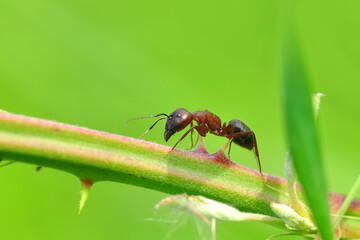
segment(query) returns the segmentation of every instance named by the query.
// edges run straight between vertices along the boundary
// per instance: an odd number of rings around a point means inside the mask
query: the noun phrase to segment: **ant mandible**
[[[206,110],[204,111],[198,111],[191,113],[183,108],[179,108],[169,115],[163,113],[145,117],[141,117],[130,119],[127,122],[138,119],[150,118],[162,116],[166,116],[159,119],[152,125],[149,128],[145,133],[140,136],[139,140],[146,134],[161,120],[168,119],[165,126],[164,139],[167,142],[173,134],[182,130],[190,124],[190,129],[185,132],[185,133],[177,142],[173,147],[170,152],[191,132],[193,134],[194,129],[198,132],[200,136],[205,137],[207,133],[210,133],[218,136],[222,136],[230,139],[229,154],[230,154],[231,145],[232,141],[236,144],[249,150],[255,149],[255,153],[259,168],[260,174],[262,175],[261,165],[257,146],[255,134],[249,127],[239,120],[231,120],[227,126],[224,122],[222,126],[220,118],[216,115]],[[193,121],[197,122],[197,126],[193,125]]]

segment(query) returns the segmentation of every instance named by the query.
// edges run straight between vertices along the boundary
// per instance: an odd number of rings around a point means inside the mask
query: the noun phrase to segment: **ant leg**
[[[169,152],[167,155],[172,151],[173,151],[178,144],[193,130],[196,126],[191,126],[193,127],[189,127],[191,128],[187,131],[185,133],[178,141]]]
[[[189,130],[185,132],[185,133],[178,141],[173,147],[167,154],[166,156],[170,154],[181,141],[192,131],[193,131],[193,129],[197,130],[197,132],[198,132],[200,136],[206,136],[207,130],[206,126],[202,123],[200,125],[196,126],[191,126]]]
[[[196,146],[199,140],[199,136],[202,137],[200,136],[205,136],[206,134],[206,129],[205,125],[201,124],[198,126],[193,127],[195,128],[199,134],[198,134],[196,139],[194,143],[193,141],[193,137],[194,129],[191,130],[191,140],[192,145],[190,149],[191,149],[195,146]],[[191,129],[193,126],[193,124],[191,121]],[[205,130],[204,128],[205,126]]]
[[[231,147],[231,144],[233,140],[234,139],[230,139],[220,150],[223,154],[224,152],[225,151],[228,146],[229,148],[229,144]]]
[[[178,141],[169,152],[167,155],[172,151],[173,151],[178,144],[189,134],[189,132],[193,131],[193,129],[197,130],[199,134],[199,135],[204,136],[206,136],[206,131],[207,129],[205,125],[203,124],[198,125],[200,126],[191,126],[189,130],[186,132],[185,133]]]
[[[150,126],[150,128],[143,133],[139,138],[140,139],[146,135],[160,120],[167,119],[165,118],[161,118],[157,120],[157,122],[156,120],[154,124]]]
[[[262,171],[261,164],[258,151],[257,143],[255,135],[256,134],[252,131],[246,131],[248,132],[243,132],[232,134],[231,138],[237,138],[244,135],[251,134],[252,134],[254,143],[255,153],[256,156],[259,169],[259,171],[262,177],[263,177]]]
[[[190,150],[194,147],[193,134],[194,130],[192,128],[191,133],[191,146],[189,150]],[[190,123],[191,125],[190,129],[191,128],[193,127],[193,122]]]
[[[228,155],[229,160],[230,159],[230,155],[232,140],[229,146]]]
[[[231,146],[233,138],[231,137],[229,137],[234,130],[234,126],[232,125],[230,125],[226,126],[226,123],[224,123],[221,130],[222,130],[220,134],[217,135],[222,136],[224,136],[232,140],[230,140],[230,141],[228,153],[228,157],[230,160],[230,156]]]
[[[201,138],[200,134],[198,134],[195,141],[194,145],[198,145],[197,144],[199,141],[200,136]]]
[[[234,126],[230,125],[226,126],[226,123],[224,123],[222,127],[220,132],[216,133],[214,133],[215,135],[220,136],[224,136],[230,139],[230,137],[234,130]]]
[[[205,124],[201,123],[200,125],[196,126],[195,127],[195,128],[199,134],[200,136],[205,137],[208,131],[208,130]]]
[[[260,173],[263,179],[264,179],[264,174],[263,176],[262,171],[259,155],[258,150],[257,143],[255,135],[254,131],[253,134],[252,133],[254,141],[255,153],[257,159],[259,170]]]

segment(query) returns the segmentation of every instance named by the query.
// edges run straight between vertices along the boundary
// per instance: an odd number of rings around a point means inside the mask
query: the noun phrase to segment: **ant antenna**
[[[126,121],[125,124],[125,125],[129,122],[134,120],[141,119],[152,118],[160,116],[164,116],[168,117],[168,115],[163,113],[162,114],[158,114],[150,116],[140,117],[133,118]]]
[[[155,122],[153,125],[151,125],[149,129],[142,134],[139,138],[140,139],[148,133],[158,122],[162,120],[166,119],[168,118],[161,118],[156,121]]]

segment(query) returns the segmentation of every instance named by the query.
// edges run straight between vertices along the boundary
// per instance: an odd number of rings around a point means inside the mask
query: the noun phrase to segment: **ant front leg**
[[[191,126],[189,130],[186,131],[184,135],[180,138],[169,152],[167,155],[174,150],[177,145],[192,131],[193,131],[193,129],[197,126]]]
[[[230,153],[231,149],[232,139],[229,146],[228,155],[229,160],[230,158]]]
[[[206,136],[206,131],[207,129],[205,125],[203,124],[198,125],[200,126],[191,126],[190,129],[185,132],[185,133],[178,141],[169,152],[167,155],[174,150],[177,145],[192,131],[193,131],[193,129],[197,130],[200,135],[202,136]]]

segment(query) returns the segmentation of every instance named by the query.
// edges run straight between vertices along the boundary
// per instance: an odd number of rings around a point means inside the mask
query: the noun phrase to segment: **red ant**
[[[262,175],[261,167],[255,134],[249,127],[239,120],[234,119],[229,122],[227,126],[225,122],[221,127],[221,121],[219,117],[208,111],[198,111],[191,113],[183,108],[179,108],[169,115],[163,113],[151,116],[134,118],[127,121],[126,123],[133,120],[138,119],[150,118],[162,116],[167,116],[157,120],[145,133],[140,136],[139,140],[146,134],[161,120],[168,119],[165,126],[164,139],[167,142],[173,134],[182,130],[190,124],[190,129],[186,131],[184,135],[179,139],[170,152],[191,132],[191,141],[193,147],[193,141],[192,136],[194,129],[198,132],[200,136],[205,137],[208,132],[218,136],[223,136],[230,139],[230,145],[228,155],[230,155],[231,143],[233,142],[236,144],[249,150],[255,149],[255,153],[259,168],[260,174]],[[194,120],[198,125],[194,127],[193,122]]]

